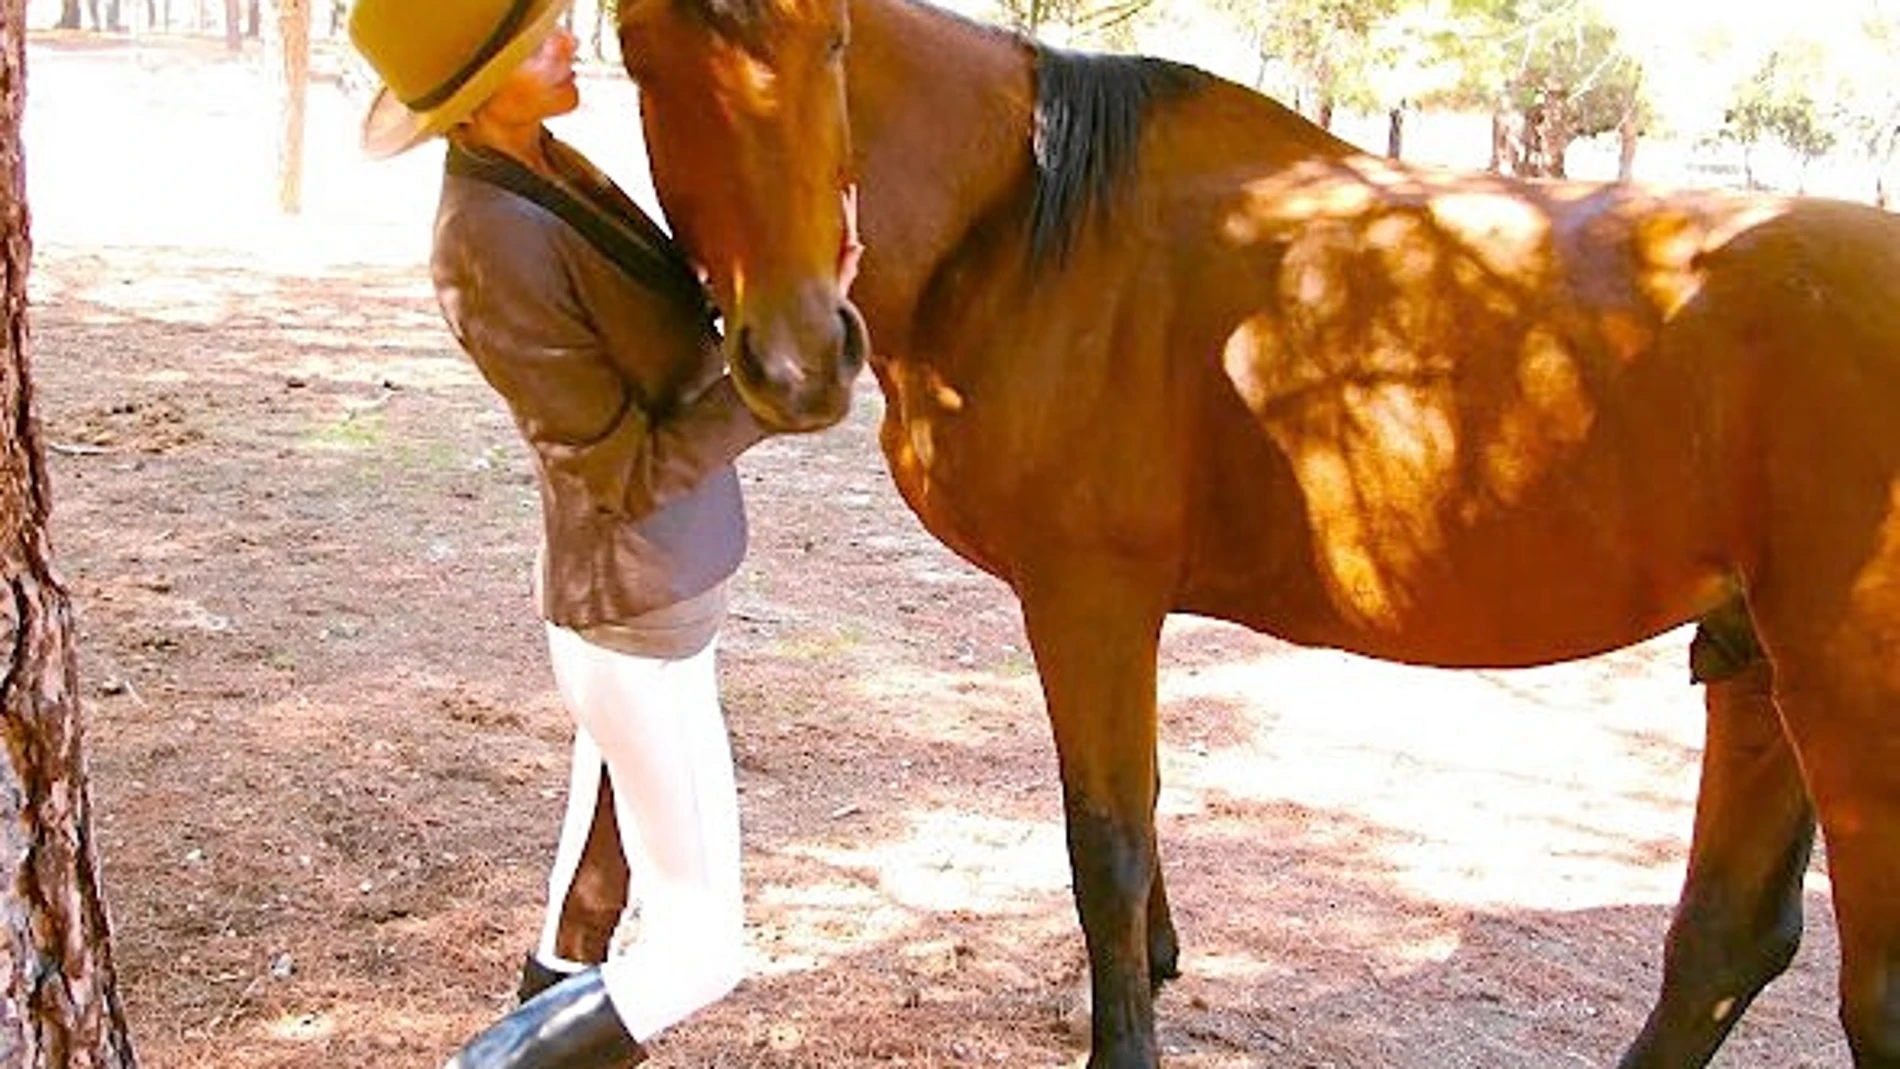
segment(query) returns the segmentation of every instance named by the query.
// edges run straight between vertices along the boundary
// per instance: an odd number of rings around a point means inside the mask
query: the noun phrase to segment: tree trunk
[[[224,0],[225,18],[225,38],[227,49],[232,52],[242,51],[242,29],[241,20],[243,14],[241,0]]]
[[[1401,104],[1388,110],[1387,158],[1397,160],[1402,159],[1403,150],[1405,106]]]
[[[288,215],[301,212],[306,102],[309,77],[310,31],[310,0],[277,0],[274,10],[275,22],[267,42],[267,69],[278,96],[277,179],[277,200],[279,208]]]
[[[1619,154],[1618,181],[1626,184],[1634,179],[1634,166],[1639,144],[1640,130],[1637,106],[1632,106],[1624,115],[1619,123]]]
[[[1575,138],[1575,126],[1567,96],[1557,98],[1548,109],[1550,115],[1545,134],[1544,145],[1546,153],[1545,172],[1550,178],[1567,178],[1567,158],[1568,146]]]
[[[1888,178],[1896,148],[1900,146],[1900,129],[1890,128],[1869,142],[1867,147],[1874,188],[1871,202],[1877,207],[1887,209],[1890,205]]]
[[[1487,172],[1494,174],[1514,173],[1517,156],[1510,116],[1501,110],[1493,110],[1490,119],[1491,143]]]
[[[4,300],[0,308],[0,549],[0,626],[5,628],[4,676],[0,678],[0,908],[0,1064],[15,1069],[136,1069],[110,952],[110,925],[101,887],[78,705],[77,673],[69,596],[53,573],[46,533],[49,504],[45,458],[33,405],[27,348],[26,277],[31,251],[20,133],[24,96],[25,0],[0,0],[0,267]]]
[[[1544,142],[1545,155],[1542,165],[1542,174],[1547,177],[1563,179],[1567,177],[1567,148],[1573,137],[1569,129],[1559,122],[1547,130]]]
[[[1573,137],[1566,95],[1552,90],[1546,90],[1532,106],[1525,110],[1522,117],[1521,153],[1516,170],[1518,176],[1565,178],[1567,148]]]

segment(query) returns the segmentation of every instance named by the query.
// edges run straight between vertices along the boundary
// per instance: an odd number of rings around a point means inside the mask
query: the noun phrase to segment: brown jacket
[[[745,551],[745,518],[733,459],[765,435],[723,374],[718,342],[697,283],[676,250],[638,208],[573,150],[548,139],[564,182],[548,183],[512,160],[451,145],[437,217],[432,268],[438,299],[451,331],[507,405],[535,456],[543,507],[542,615],[552,623],[575,629],[622,623],[704,593],[735,571]],[[578,211],[594,229],[592,238],[570,222]]]

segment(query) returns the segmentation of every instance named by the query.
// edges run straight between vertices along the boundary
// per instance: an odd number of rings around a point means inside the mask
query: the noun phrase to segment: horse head
[[[626,68],[641,88],[641,114],[655,189],[673,231],[704,272],[725,320],[726,360],[742,398],[764,422],[783,431],[808,431],[834,424],[848,412],[852,386],[868,351],[864,322],[840,289],[837,271],[846,229],[842,194],[852,181],[850,134],[845,110],[843,58],[849,31],[847,0],[622,0],[619,31]]]

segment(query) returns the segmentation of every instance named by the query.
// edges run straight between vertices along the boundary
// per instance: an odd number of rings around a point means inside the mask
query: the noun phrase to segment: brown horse
[[[1859,1067],[1900,1067],[1900,278],[1900,218],[1849,204],[1503,180],[1410,167],[1363,154],[1264,97],[1186,67],[1146,59],[1065,54],[906,0],[628,0],[620,24],[661,203],[725,310],[730,364],[750,405],[787,430],[819,427],[844,412],[865,336],[834,282],[842,183],[859,182],[868,255],[853,297],[870,328],[871,365],[889,403],[881,440],[900,492],[935,535],[1019,596],[1057,742],[1076,900],[1092,966],[1092,1068],[1154,1066],[1153,991],[1178,957],[1155,843],[1157,634],[1170,611],[1217,616],[1289,639],[1410,663],[1457,667],[1532,665],[1602,653],[1698,618],[1714,670],[1696,835],[1657,1003],[1623,1066],[1701,1066],[1794,949],[1815,814],[1825,832],[1842,941],[1841,1015]]]

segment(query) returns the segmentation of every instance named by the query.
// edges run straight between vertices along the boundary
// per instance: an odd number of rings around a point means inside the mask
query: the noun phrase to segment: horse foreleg
[[[1120,560],[1085,565],[1067,557],[1061,566],[1019,582],[1026,629],[1037,660],[1060,765],[1074,893],[1089,955],[1092,999],[1092,1045],[1088,1069],[1151,1069],[1158,1064],[1154,1026],[1150,920],[1167,922],[1166,894],[1160,890],[1153,821],[1156,784],[1156,656],[1165,606],[1159,581],[1145,581]]]
[[[610,777],[603,773],[599,776],[592,818],[572,878],[561,901],[549,905],[559,911],[555,929],[554,948],[557,955],[568,961],[594,965],[606,960],[613,935],[628,904],[629,873],[616,820]]]
[[[1166,982],[1179,977],[1179,943],[1166,893],[1158,845],[1155,850],[1151,885],[1148,899],[1147,920],[1148,957],[1151,990],[1157,991]],[[1154,794],[1158,800],[1160,790],[1160,781],[1157,775]]]
[[[1642,1032],[1620,1062],[1621,1069],[1688,1069],[1705,1065],[1756,994],[1791,962],[1801,935],[1801,886],[1813,842],[1814,820],[1800,772],[1771,698],[1771,668],[1758,658],[1728,678],[1706,684],[1706,740],[1690,858],[1684,888],[1668,934],[1661,994]]]

